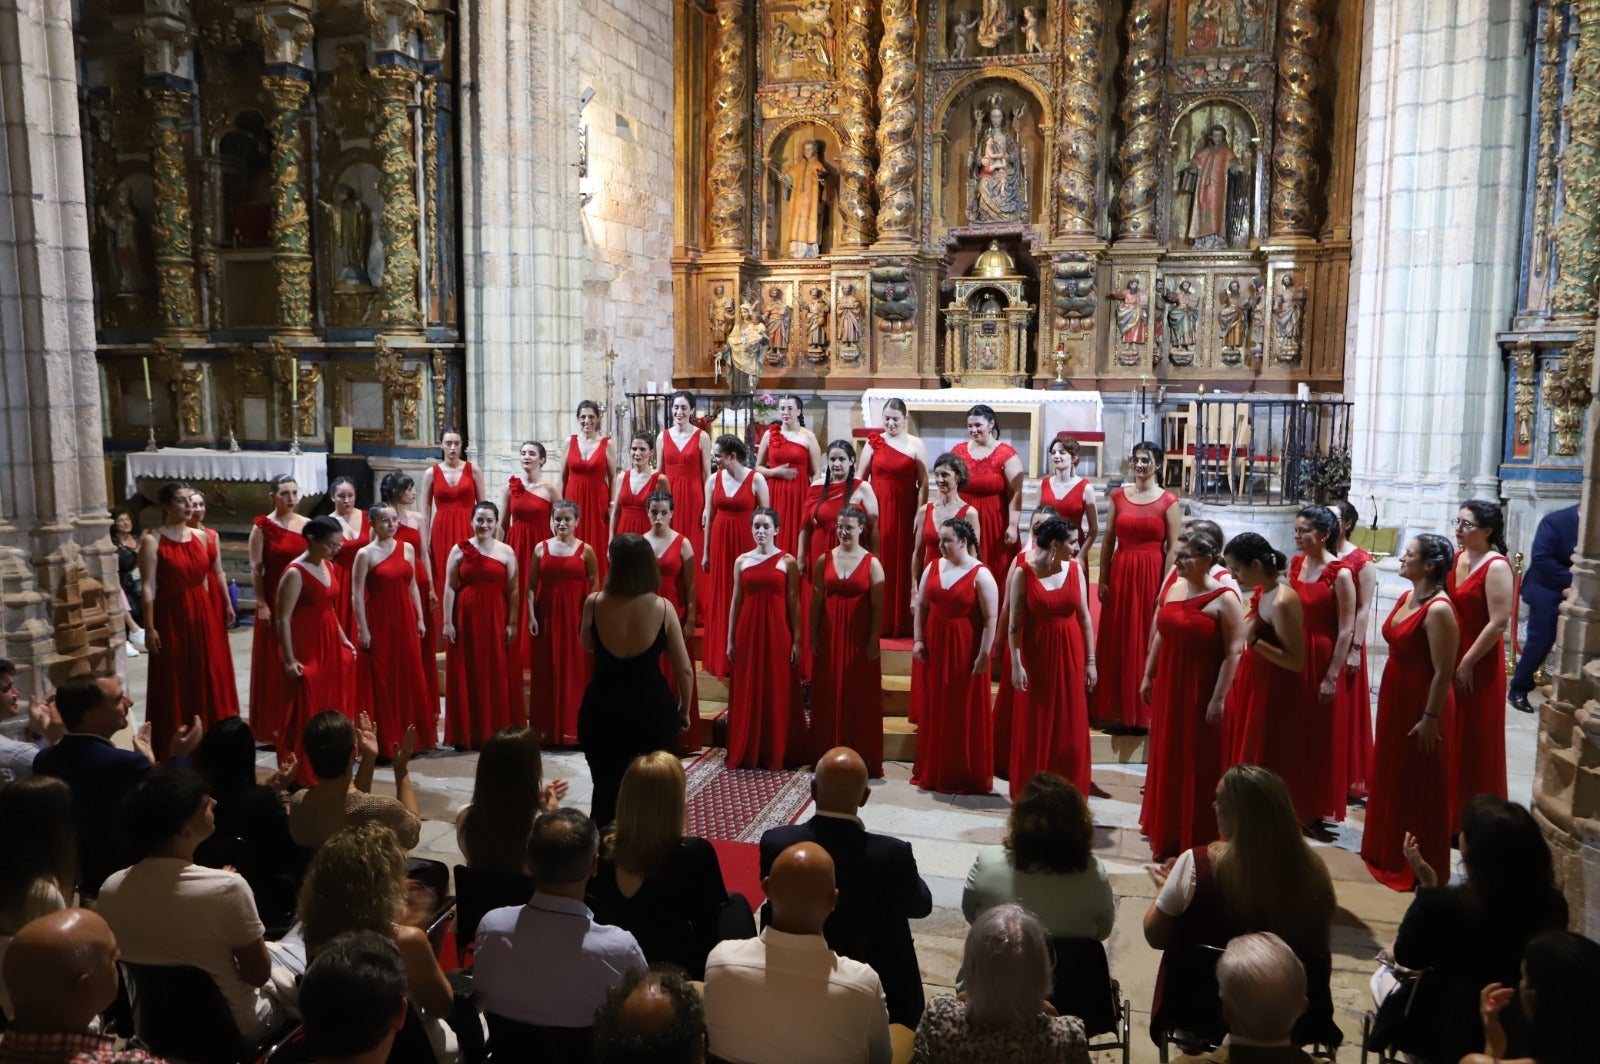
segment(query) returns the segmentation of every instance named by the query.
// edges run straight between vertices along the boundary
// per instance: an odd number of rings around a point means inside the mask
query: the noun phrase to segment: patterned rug
[[[795,823],[811,803],[810,786],[811,773],[804,770],[788,771],[730,768],[726,765],[726,749],[712,748],[687,767],[687,801],[686,834],[713,840],[756,843],[767,829]]]

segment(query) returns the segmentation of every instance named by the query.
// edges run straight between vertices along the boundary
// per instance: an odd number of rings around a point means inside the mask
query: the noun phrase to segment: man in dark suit
[[[919,874],[910,843],[866,830],[856,812],[870,797],[868,769],[860,755],[847,747],[830,749],[817,763],[812,788],[817,813],[806,823],[770,829],[760,841],[760,870],[766,878],[776,857],[789,847],[802,842],[816,842],[832,857],[836,868],[837,906],[825,923],[824,933],[828,946],[840,954],[869,965],[876,971],[885,992],[890,1022],[915,1029],[923,1011],[925,995],[908,919],[927,917],[932,911],[931,892]]]
[[[133,862],[115,825],[124,797],[148,774],[155,760],[150,744],[150,726],[147,722],[134,734],[132,751],[113,746],[110,738],[129,726],[128,711],[133,704],[115,673],[104,671],[70,678],[56,690],[55,705],[67,732],[55,746],[39,752],[33,763],[34,774],[60,778],[70,786],[79,857],[80,890],[85,897],[97,897],[101,884],[111,873]],[[192,724],[179,730],[171,742],[170,757],[187,758],[199,744],[202,730],[198,717]]]
[[[1539,522],[1535,534],[1530,563],[1522,577],[1521,598],[1527,605],[1527,636],[1514,674],[1508,686],[1508,700],[1514,708],[1523,712],[1533,712],[1527,698],[1534,685],[1534,675],[1545,662],[1555,641],[1559,608],[1571,580],[1572,555],[1576,548],[1579,523],[1579,507],[1574,505],[1549,513]]]

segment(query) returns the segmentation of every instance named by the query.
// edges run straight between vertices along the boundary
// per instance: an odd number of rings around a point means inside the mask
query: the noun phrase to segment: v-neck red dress
[[[368,713],[376,726],[380,754],[387,756],[409,725],[417,724],[419,747],[425,735],[420,721],[431,721],[437,710],[428,711],[429,690],[411,590],[415,575],[414,565],[405,559],[405,543],[397,538],[388,556],[368,569],[364,586],[364,605],[372,645],[356,655],[356,703],[358,711]]]
[[[496,730],[526,721],[521,709],[521,678],[512,678],[505,630],[508,622],[505,585],[507,565],[497,558],[481,553],[471,539],[462,541],[454,612],[456,639],[447,645],[447,669],[445,743],[462,749],[479,750]]]
[[[621,486],[617,501],[617,511],[611,533],[613,537],[626,533],[645,535],[650,529],[651,525],[647,509],[647,500],[657,487],[661,474],[654,470],[649,470],[642,491],[636,493],[632,487],[633,475],[630,469],[619,472]]]
[[[1304,691],[1301,702],[1305,716],[1303,756],[1291,775],[1285,776],[1298,812],[1307,807],[1318,809],[1316,816],[1343,821],[1348,791],[1344,784],[1344,743],[1337,727],[1348,719],[1349,684],[1339,683],[1332,703],[1319,701],[1320,685],[1330,666],[1338,635],[1338,607],[1335,586],[1338,573],[1346,568],[1345,561],[1329,559],[1317,579],[1308,582],[1301,579],[1306,556],[1297,554],[1290,562],[1289,579],[1302,600],[1306,646],[1306,662],[1302,677]]]
[[[973,664],[983,633],[982,607],[976,585],[980,565],[975,565],[946,586],[942,566],[936,562],[926,581],[928,608],[923,630],[926,661],[913,660],[910,701],[918,729],[912,784],[932,791],[957,794],[989,794],[993,788],[993,728],[990,680],[987,666],[974,673]]]
[[[595,547],[599,581],[603,583],[608,567],[606,547],[611,537],[609,510],[611,499],[610,469],[607,457],[611,442],[610,436],[603,437],[589,458],[582,457],[578,436],[574,435],[569,438],[564,470],[564,497],[576,503],[580,511],[575,536]]]
[[[1018,453],[1008,444],[1000,441],[988,456],[980,460],[971,456],[970,443],[964,442],[952,448],[952,453],[961,459],[968,469],[968,478],[960,493],[978,512],[981,560],[998,579],[1009,571],[1012,562],[1018,552],[1018,546],[1005,544],[1005,535],[1010,519],[1004,503],[1006,484],[1004,465]]]
[[[425,631],[419,642],[420,655],[423,666],[426,697],[415,709],[420,715],[413,721],[418,729],[416,750],[434,750],[438,744],[438,720],[440,712],[440,692],[437,654],[441,641],[439,635],[439,609],[429,609],[429,596],[434,587],[431,568],[425,558],[420,530],[402,523],[397,529],[395,538],[413,548],[414,572],[424,613]]]
[[[1258,654],[1254,646],[1245,647],[1229,696],[1225,713],[1228,750],[1225,764],[1254,764],[1269,769],[1284,780],[1301,822],[1320,817],[1321,797],[1306,791],[1299,769],[1306,755],[1307,729],[1310,719],[1305,702],[1304,674],[1279,667]],[[1264,589],[1258,587],[1252,596],[1245,624],[1256,623],[1258,642],[1280,647],[1283,641],[1271,624],[1256,619]]]
[[[705,531],[701,524],[705,501],[705,479],[700,447],[707,445],[705,434],[697,429],[681,450],[668,430],[663,433],[664,438],[659,470],[668,477],[668,488],[675,499],[671,527],[689,537],[696,559],[701,557],[704,545]]]
[[[341,624],[347,633],[352,635],[355,631],[353,604],[353,571],[356,553],[371,541],[370,519],[365,511],[357,510],[358,536],[353,539],[342,536],[340,549],[329,561],[330,569],[338,582],[337,610]]]
[[[1047,589],[1031,565],[1022,565],[1026,612],[1020,651],[1029,686],[1024,692],[1013,687],[1009,657],[1003,666],[1012,706],[1009,748],[1005,755],[1010,794],[1014,802],[1032,777],[1042,771],[1058,774],[1072,782],[1086,797],[1090,791],[1091,764],[1086,677],[1086,650],[1077,614],[1083,595],[1081,571],[1076,559],[1065,566],[1065,578],[1059,588]]]
[[[160,639],[160,653],[150,651],[145,716],[152,726],[151,747],[164,760],[175,733],[198,717],[207,729],[222,719],[238,715],[238,692],[221,607],[212,579],[212,555],[210,541],[203,530],[192,530],[181,544],[157,531],[156,591],[153,616],[147,620]]]
[[[444,466],[436,463],[432,469],[431,494],[434,507],[430,529],[430,553],[433,569],[434,586],[439,589],[441,606],[448,558],[453,547],[472,537],[471,516],[477,501],[477,488],[474,470],[470,462],[464,462],[458,482],[452,486],[446,481]]]
[[[916,548],[918,533],[918,490],[915,458],[894,448],[880,432],[872,432],[868,441],[872,449],[872,461],[868,478],[878,499],[877,554],[885,575],[883,634],[886,638],[910,637],[912,630],[910,602],[914,585],[909,585],[912,553]]]
[[[1504,799],[1507,795],[1505,736],[1505,705],[1507,684],[1503,637],[1474,665],[1472,690],[1465,691],[1455,684],[1456,717],[1453,741],[1454,755],[1450,804],[1453,832],[1459,832],[1466,802],[1477,794],[1489,794]],[[1458,584],[1454,564],[1447,577],[1447,589],[1458,612],[1461,627],[1458,663],[1490,622],[1486,580],[1489,568],[1495,564],[1511,565],[1504,556],[1495,552]]]
[[[776,550],[772,555],[741,570],[743,594],[738,627],[733,636],[735,654],[728,706],[728,767],[782,769],[793,759],[792,751],[805,740],[805,723],[797,670],[790,661],[793,636],[789,623],[787,599],[787,575],[779,562],[790,555]]]
[[[1095,719],[1124,726],[1151,727],[1151,709],[1139,697],[1152,623],[1156,612],[1165,561],[1166,511],[1178,501],[1169,491],[1146,504],[1132,503],[1120,487],[1110,492],[1115,509],[1115,547],[1106,578],[1108,590],[1098,629],[1097,650],[1099,683],[1095,695]]]
[[[1059,515],[1078,529],[1080,541],[1084,535],[1085,496],[1089,481],[1085,478],[1080,478],[1062,497],[1055,494],[1052,477],[1047,476],[1042,479],[1039,492],[1039,504],[1052,506]]]
[[[871,553],[866,553],[850,574],[840,577],[831,551],[826,557],[822,587],[812,592],[824,596],[821,639],[813,648],[810,745],[817,755],[842,744],[856,750],[866,763],[871,777],[883,775],[882,665],[880,656],[867,657],[867,649],[878,645],[881,633],[873,630],[871,602]],[[803,613],[802,624],[809,623]]]
[[[1346,763],[1345,780],[1347,801],[1364,800],[1368,792],[1367,781],[1370,771],[1373,742],[1372,708],[1366,644],[1363,640],[1359,653],[1359,665],[1352,676],[1347,669],[1341,681],[1348,684],[1349,692],[1346,703]],[[1372,555],[1358,547],[1343,559],[1356,583],[1358,598],[1360,593],[1360,574],[1365,566],[1373,562]]]
[[[751,527],[751,513],[755,507],[754,483],[755,471],[751,469],[730,495],[725,491],[724,482],[727,474],[719,470],[713,474],[712,510],[708,533],[708,563],[701,586],[705,593],[701,613],[702,638],[701,643],[702,666],[707,673],[720,679],[727,679],[730,671],[726,655],[729,617],[733,590],[733,567],[741,555],[755,547]]]
[[[796,555],[801,524],[805,516],[804,509],[806,496],[810,486],[809,449],[804,442],[790,441],[783,433],[780,425],[774,423],[768,427],[767,450],[763,465],[769,469],[787,467],[796,471],[796,477],[789,479],[768,476],[767,481],[771,506],[780,515],[776,543],[781,551]]]
[[[250,691],[250,725],[257,742],[277,745],[280,740],[287,697],[287,682],[282,663],[281,650],[274,620],[263,622],[258,612],[252,635]],[[306,542],[301,532],[286,529],[264,514],[254,518],[254,526],[261,531],[262,592],[269,614],[275,609],[278,585],[287,566],[305,550]]]
[[[699,609],[699,576],[698,555],[687,565],[682,558],[682,546],[690,540],[682,533],[678,533],[665,552],[656,556],[660,583],[658,594],[669,602],[677,615],[692,661],[694,632],[687,623],[686,605],[680,587],[681,575],[686,572],[695,592],[697,605]],[[679,754],[694,753],[700,749],[700,729],[697,672],[691,681],[690,706],[691,727],[679,732],[678,749]],[[676,703],[678,696],[677,677],[668,653],[661,654],[661,668]]]
[[[278,761],[281,766],[290,751],[298,758],[297,778],[307,787],[316,781],[303,747],[303,729],[313,716],[331,709],[355,720],[355,657],[346,646],[337,614],[335,579],[325,585],[320,576],[299,561],[293,563],[301,572],[301,589],[289,622],[295,659],[302,666],[303,676],[286,679],[287,708],[282,731],[283,741],[278,744]]]
[[[528,488],[519,476],[510,476],[508,483],[508,509],[505,541],[512,549],[517,560],[518,600],[517,635],[511,650],[509,664],[520,688],[531,670],[531,636],[528,629],[528,583],[535,546],[552,536],[550,522],[552,502]],[[518,704],[524,699],[519,690]]]
[[[581,638],[582,605],[590,592],[582,539],[578,539],[571,555],[557,556],[549,550],[550,539],[539,561],[539,579],[535,602],[540,632],[532,640],[531,718],[547,746],[577,746],[579,713],[594,664],[594,656],[583,649]]]

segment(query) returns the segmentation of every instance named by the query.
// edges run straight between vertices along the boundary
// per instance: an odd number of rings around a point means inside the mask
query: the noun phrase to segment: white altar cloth
[[[881,427],[882,405],[887,399],[898,398],[905,402],[913,418],[914,433],[924,439],[931,458],[968,439],[965,426],[965,411],[974,404],[987,404],[996,411],[1002,438],[1018,450],[1030,478],[1042,475],[1044,450],[1059,432],[1101,432],[1103,403],[1099,391],[1078,389],[1062,391],[993,388],[958,388],[915,390],[871,388],[862,394],[863,425],[869,428]]]
[[[322,494],[327,490],[328,480],[325,454],[266,451],[230,451],[206,448],[184,448],[166,447],[153,452],[131,452],[127,455],[126,494],[130,498],[137,494],[137,480],[142,479],[234,481],[267,483],[286,473],[295,477],[303,496]]]

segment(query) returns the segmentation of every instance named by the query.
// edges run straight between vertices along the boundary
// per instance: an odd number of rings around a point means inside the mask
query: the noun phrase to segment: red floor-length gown
[[[580,539],[596,546],[596,555],[598,578],[603,584],[608,568],[606,549],[611,537],[608,512],[611,500],[610,470],[607,458],[611,437],[602,437],[589,459],[582,458],[578,436],[570,436],[565,465],[564,497],[576,503],[580,512],[576,532]]]
[[[531,672],[532,652],[527,620],[528,600],[527,587],[536,545],[550,537],[552,502],[530,490],[518,476],[510,476],[508,483],[508,521],[504,542],[513,549],[517,562],[518,598],[517,634],[507,663],[517,683],[517,705],[526,705],[527,699],[523,692]]]
[[[693,632],[687,625],[686,607],[680,589],[681,574],[686,570],[681,549],[689,537],[679,532],[665,553],[656,555],[660,584],[658,593],[669,602],[677,615],[692,656]],[[690,708],[690,728],[679,733],[678,753],[683,754],[694,753],[700,749],[700,728],[697,673],[691,681]],[[663,653],[661,657],[661,668],[676,703],[678,696],[677,676],[669,654]],[[692,563],[686,568],[692,583],[699,574],[698,564]],[[698,605],[698,585],[696,599]]]
[[[935,522],[933,515],[935,504],[931,502],[923,505],[920,523],[920,564],[917,570],[919,576],[931,565],[937,565],[941,557],[938,545],[939,524]],[[951,518],[967,521],[977,530],[977,510],[970,504],[966,504]],[[916,702],[911,700],[908,711],[909,723],[917,724],[918,710]],[[917,585],[914,581],[911,591],[915,591]]]
[[[1308,582],[1300,580],[1306,556],[1297,554],[1290,562],[1289,579],[1302,600],[1307,659],[1302,675],[1303,693],[1299,703],[1305,715],[1304,742],[1300,745],[1301,757],[1290,773],[1284,776],[1297,810],[1316,809],[1315,815],[1343,821],[1346,802],[1343,773],[1345,752],[1336,727],[1346,719],[1339,699],[1351,697],[1341,683],[1331,704],[1319,701],[1319,688],[1329,669],[1338,635],[1338,607],[1335,586],[1337,575],[1344,567],[1343,561],[1330,559],[1317,580]]]
[[[1115,506],[1115,547],[1107,577],[1108,591],[1098,628],[1097,649],[1099,683],[1095,695],[1095,718],[1124,726],[1150,727],[1151,709],[1139,698],[1152,622],[1157,606],[1165,561],[1166,510],[1178,500],[1168,491],[1147,504],[1132,503],[1120,487],[1110,494]]]
[[[701,524],[704,507],[705,479],[700,448],[705,435],[697,430],[686,446],[680,449],[669,431],[664,432],[660,471],[667,476],[669,490],[673,497],[674,503],[671,527],[689,537],[696,559],[701,558],[704,545],[705,531]],[[686,639],[693,634],[685,632]]]
[[[917,541],[918,491],[915,458],[894,448],[879,431],[868,435],[873,454],[869,480],[877,497],[879,509],[876,552],[885,575],[883,637],[902,638],[911,636],[912,624],[910,603],[914,588],[909,584],[911,559]]]
[[[1444,881],[1450,870],[1450,772],[1456,708],[1453,684],[1449,685],[1438,723],[1441,740],[1426,754],[1410,733],[1424,713],[1434,672],[1424,618],[1429,609],[1454,609],[1447,597],[1437,597],[1400,622],[1394,617],[1410,598],[1411,591],[1403,592],[1381,630],[1389,650],[1380,685],[1373,758],[1361,853],[1375,879],[1396,891],[1411,891],[1416,881],[1402,850],[1405,833],[1415,834],[1420,854]]]
[[[428,689],[421,643],[417,635],[417,617],[410,592],[416,570],[405,558],[405,544],[397,539],[388,557],[368,568],[364,588],[365,613],[372,645],[357,655],[356,705],[359,711],[368,713],[377,728],[379,754],[387,756],[409,726],[432,718],[427,702]],[[423,735],[422,725],[418,725],[419,745]]]
[[[258,614],[252,635],[250,691],[250,725],[257,742],[278,745],[284,718],[284,708],[287,698],[287,680],[282,663],[281,650],[274,620],[263,623]],[[254,524],[261,532],[262,592],[269,611],[275,609],[278,585],[287,566],[305,550],[306,542],[301,532],[286,529],[267,516],[261,515],[254,518]]]
[[[795,555],[797,551],[799,532],[805,516],[805,500],[810,486],[809,449],[805,443],[787,440],[777,422],[768,427],[768,444],[764,464],[769,470],[787,466],[798,473],[792,480],[767,476],[771,507],[780,515],[776,543],[780,551]]]
[[[806,619],[810,616],[813,576],[817,560],[838,545],[837,522],[838,515],[860,484],[859,479],[827,485],[827,493],[824,499],[824,485],[811,485],[808,489],[802,514],[802,524],[809,532],[800,588],[800,614],[803,620],[800,668],[804,679],[810,680],[811,653],[809,623]],[[830,747],[824,747],[817,751],[819,755]],[[864,547],[866,531],[863,527],[862,534]]]
[[[1505,706],[1507,682],[1503,639],[1499,639],[1473,667],[1473,687],[1469,693],[1456,686],[1454,694],[1456,706],[1450,800],[1452,833],[1460,832],[1463,809],[1470,798],[1481,793],[1507,798],[1505,735]],[[1488,569],[1495,564],[1511,565],[1503,556],[1495,552],[1458,584],[1454,564],[1447,577],[1447,589],[1460,617],[1460,656],[1473,645],[1490,620],[1486,581]]]
[[[581,647],[582,606],[589,592],[588,576],[583,551],[583,541],[577,539],[572,556],[557,556],[547,547],[539,561],[539,579],[535,605],[539,622],[539,633],[532,641],[532,718],[546,745],[568,747],[578,745],[578,716],[593,667],[593,656]]]
[[[1182,600],[1162,603],[1154,621],[1161,640],[1153,685],[1151,737],[1144,798],[1139,821],[1157,859],[1171,858],[1197,845],[1205,845],[1218,837],[1214,803],[1217,784],[1226,766],[1225,721],[1207,722],[1205,713],[1226,655],[1218,620],[1203,611],[1208,604],[1232,589],[1220,588]]]
[[[976,578],[981,566],[975,566],[946,586],[937,562],[925,580],[928,609],[923,628],[926,662],[913,661],[910,700],[919,725],[912,785],[943,793],[986,794],[992,792],[994,764],[990,682],[987,668],[973,673],[972,665],[983,633],[983,618]]]
[[[207,535],[194,529],[185,542],[176,542],[158,531],[153,534],[158,544],[154,616],[148,621],[160,638],[161,651],[149,655],[146,718],[152,725],[151,747],[163,759],[177,730],[199,717],[207,729],[222,719],[238,715],[238,698],[232,658],[212,577],[212,556]]]
[[[1371,764],[1373,740],[1372,708],[1366,644],[1363,640],[1359,652],[1360,665],[1352,677],[1347,673],[1341,678],[1349,687],[1347,722],[1346,769],[1347,800],[1364,800],[1368,792],[1367,781]],[[1359,595],[1361,571],[1374,560],[1369,553],[1358,547],[1343,559],[1350,570]]]
[[[465,462],[460,472],[460,478],[453,487],[445,480],[445,468],[439,464],[433,466],[431,488],[434,507],[430,531],[430,553],[432,561],[434,586],[439,589],[442,610],[443,590],[446,586],[445,577],[450,552],[457,544],[472,538],[471,516],[477,501],[477,489],[474,470],[470,462]]]
[[[995,774],[1010,781],[1016,691],[1012,687],[1010,663],[1009,624],[1010,605],[1008,591],[1012,572],[1028,566],[1030,550],[1024,549],[1013,558],[1011,571],[998,581],[999,597],[995,640],[991,654],[991,678],[999,684],[993,699],[993,745],[995,760]]]
[[[726,494],[724,487],[724,472],[713,473],[712,512],[708,533],[708,564],[701,586],[705,593],[701,613],[702,640],[701,644],[702,666],[707,673],[720,679],[727,680],[730,670],[726,655],[729,614],[733,590],[733,568],[740,556],[755,547],[751,527],[751,511],[755,508],[754,471],[750,470],[732,494]]]
[[[789,662],[793,638],[789,623],[787,599],[787,574],[779,562],[788,555],[778,550],[770,556],[742,569],[743,598],[737,631],[733,634],[735,658],[728,705],[728,767],[782,769],[793,743],[804,741],[804,712],[800,694],[798,670]]]
[[[1090,793],[1091,760],[1086,679],[1086,650],[1077,616],[1083,589],[1077,561],[1068,562],[1064,583],[1057,589],[1046,588],[1031,566],[1023,566],[1027,611],[1020,654],[1029,679],[1028,691],[1012,689],[1010,662],[1006,661],[1006,675],[1012,706],[1007,776],[1012,800],[1016,800],[1029,780],[1040,772],[1056,773],[1072,782],[1084,796]]]
[[[1306,708],[1303,673],[1284,669],[1266,660],[1251,646],[1244,649],[1228,699],[1226,713],[1228,753],[1225,764],[1252,764],[1270,769],[1287,783],[1298,817],[1305,822],[1320,815],[1321,804],[1294,778],[1305,755],[1306,728],[1310,718]],[[1268,623],[1255,620],[1264,589],[1259,586],[1251,597],[1246,624],[1256,623],[1257,641],[1282,648],[1282,640]]]
[[[357,510],[359,534],[353,539],[342,537],[340,550],[329,561],[330,569],[338,583],[337,611],[341,625],[348,635],[356,631],[353,608],[353,571],[356,553],[371,541],[370,521],[366,512]]]
[[[871,553],[866,554],[847,576],[840,577],[831,552],[824,565],[822,641],[813,648],[811,745],[818,754],[839,745],[856,749],[866,763],[871,777],[883,775],[882,665],[880,656],[868,660],[866,648],[876,645],[881,635],[871,627]]]
[[[505,635],[508,614],[505,595],[506,563],[480,552],[471,539],[459,543],[458,586],[455,596],[455,641],[446,645],[445,744],[468,750],[480,749],[496,730],[523,722],[520,707],[521,684],[511,677],[509,667],[510,651]]]
[[[650,531],[651,525],[647,509],[647,499],[655,490],[660,474],[652,470],[646,478],[644,489],[636,494],[632,488],[632,474],[628,471],[620,471],[621,486],[617,501],[617,510],[614,527],[610,530],[612,537],[626,533],[645,535]]]
[[[964,442],[951,449],[966,465],[968,470],[968,480],[961,490],[962,495],[978,512],[981,560],[998,579],[1009,572],[1012,561],[1018,553],[1018,546],[1005,544],[1005,536],[1009,522],[1009,514],[1004,505],[1006,482],[1004,467],[1009,459],[1016,456],[1016,451],[1008,444],[1000,442],[986,458],[980,460],[970,457],[970,443]]]
[[[1085,496],[1089,481],[1085,478],[1081,478],[1067,491],[1066,495],[1059,497],[1055,495],[1051,476],[1041,480],[1039,499],[1039,504],[1052,506],[1060,516],[1078,530],[1080,542],[1084,537]]]
[[[302,667],[304,674],[297,678],[286,677],[286,709],[278,751],[278,762],[281,767],[291,751],[298,759],[297,778],[306,787],[316,782],[303,746],[303,728],[315,715],[333,709],[354,720],[355,714],[355,658],[345,644],[346,635],[338,622],[335,579],[326,584],[313,570],[298,561],[292,564],[301,571],[301,588],[289,621],[295,659]]]
[[[425,633],[419,641],[420,659],[423,663],[427,697],[414,708],[421,714],[411,722],[417,726],[416,750],[432,750],[438,746],[438,719],[440,711],[440,695],[437,653],[440,642],[438,627],[438,610],[428,609],[430,592],[433,588],[431,567],[425,559],[420,530],[402,523],[396,530],[396,539],[413,547],[414,572],[424,613]]]

